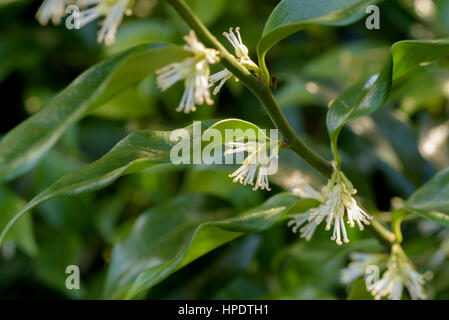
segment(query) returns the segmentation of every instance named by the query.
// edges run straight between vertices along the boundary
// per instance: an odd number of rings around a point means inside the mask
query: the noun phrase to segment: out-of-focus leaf
[[[400,102],[399,109],[410,117],[417,113],[418,111],[431,105],[437,104],[441,101],[444,105],[446,96],[445,90],[445,85],[449,80],[449,71],[442,65],[432,65],[432,66],[421,68],[408,77],[407,77],[406,81],[402,81],[392,89],[390,96],[391,101]]]
[[[403,174],[417,186],[421,186],[426,181],[435,174],[435,170],[421,155],[418,148],[417,138],[414,133],[409,123],[399,120],[391,111],[386,108],[372,115],[372,117],[376,125],[380,132],[392,146],[400,161]]]
[[[116,96],[108,101],[100,107],[96,109],[92,112],[92,115],[108,119],[137,119],[154,114],[155,110],[155,85],[152,78],[148,77],[143,80],[138,84],[126,89]]]
[[[123,175],[137,171],[154,165],[160,163],[164,163],[170,161],[170,149],[177,143],[170,140],[170,132],[136,131],[128,136],[113,147],[108,153],[98,160],[88,165],[63,176],[55,183],[32,199],[24,208],[15,215],[3,229],[2,235],[0,239],[0,243],[8,230],[18,218],[31,209],[44,202],[54,198],[69,195],[74,195],[89,191],[97,190],[108,185]],[[193,131],[193,125],[187,128]]]
[[[235,217],[222,220],[212,219],[202,216],[195,218],[185,218],[185,215],[193,215],[195,211],[187,210],[192,207],[191,198],[177,203],[179,209],[175,210],[164,208],[159,213],[151,210],[136,223],[130,237],[116,247],[107,281],[106,295],[111,298],[132,298],[147,290],[173,273],[199,257],[232,240],[246,233],[262,231],[270,227],[285,215],[291,206],[298,201],[297,197],[288,193],[284,193],[274,196],[258,207]],[[158,224],[152,219],[159,219]],[[115,291],[110,287],[115,287]]]
[[[95,217],[95,224],[99,232],[105,240],[111,243],[113,242],[112,240],[116,225],[125,207],[126,203],[126,198],[123,194],[119,194],[112,197],[105,198],[101,201],[99,207],[98,205],[97,213]]]
[[[264,299],[265,288],[259,283],[253,279],[246,276],[242,275],[237,277],[213,297],[214,299],[223,300],[253,300]]]
[[[114,54],[131,47],[142,44],[154,42],[169,42],[173,39],[174,29],[170,24],[153,17],[150,19],[140,19],[131,21],[121,24],[117,32],[117,35],[115,41],[112,45],[105,47],[105,51],[108,56]]]
[[[307,80],[299,77],[289,77],[286,80],[287,83],[281,88],[277,91],[275,96],[280,106],[285,109],[286,108],[294,106],[298,104],[312,104],[321,98],[321,97],[317,91],[317,95],[310,93],[307,89]],[[313,86],[319,90],[314,90],[319,91],[320,87],[315,81]]]
[[[431,40],[401,41],[396,43],[392,46],[391,51],[386,64],[380,73],[372,76],[368,79],[357,83],[351,86],[346,90],[333,102],[327,115],[326,122],[333,152],[335,157],[339,159],[337,148],[337,144],[338,136],[343,126],[349,122],[362,116],[367,115],[372,113],[382,106],[387,100],[393,81],[403,76],[410,71],[420,65],[436,60],[445,56],[449,55],[449,40]]]
[[[259,63],[266,76],[268,73],[265,66],[265,56],[267,52],[273,45],[292,34],[301,30],[310,25],[316,24],[320,25],[343,26],[355,22],[365,14],[365,10],[368,5],[378,2],[377,0],[341,0],[337,1],[331,0],[283,0],[274,9],[265,25],[262,36],[258,44],[258,49]]]
[[[359,279],[355,280],[351,287],[351,289],[348,295],[348,300],[374,300],[374,297],[367,291],[366,286],[365,280],[361,278],[362,279]]]
[[[146,297],[148,299],[174,299],[178,300],[203,299],[216,299],[223,287],[230,285],[254,263],[256,253],[260,247],[262,238],[260,234],[251,234],[230,243],[224,247],[217,248],[214,253],[206,257],[201,258],[189,265],[173,274],[167,279],[151,289]],[[247,298],[251,297],[249,292],[240,291],[240,296],[244,296],[248,294]]]
[[[212,1],[208,0],[188,0],[186,1],[195,13],[206,26],[211,25],[221,14],[227,7],[227,0],[216,0]]]
[[[337,148],[337,142],[339,134],[345,124],[362,116],[370,114],[383,105],[387,99],[391,86],[391,79],[392,63],[390,58],[386,66],[380,74],[370,77],[367,81],[359,82],[345,90],[332,104],[327,115],[326,123],[331,141],[331,145],[335,158],[339,159]]]
[[[405,209],[425,217],[443,225],[449,228],[449,169],[445,169],[436,175],[428,182],[416,191],[405,203]]]
[[[141,80],[162,66],[185,57],[188,53],[177,46],[153,44],[151,45],[140,45],[125,51],[92,67],[77,78],[52,101],[52,103],[29,118],[8,133],[0,142],[0,181],[9,180],[27,171],[34,166],[45,153],[49,150],[68,127],[124,89]]]
[[[394,44],[391,49],[394,63],[393,68],[393,81],[398,79],[417,67],[422,66],[446,56],[449,55],[449,39],[445,38],[446,39],[428,40],[413,40],[401,41]]]
[[[176,145],[184,146],[188,148],[185,153],[180,148],[182,160],[190,160],[189,164],[196,163],[195,155],[201,155],[201,148],[223,144],[227,138],[238,141],[246,138],[248,130],[253,133],[255,138],[266,138],[261,129],[249,122],[236,119],[229,119],[216,122],[211,121],[198,123],[185,128],[181,133],[187,135],[179,143],[177,134],[173,139],[171,131],[153,131],[143,130],[132,133],[113,147],[110,151],[97,161],[63,176],[59,180],[30,200],[26,206],[9,220],[8,224],[3,228],[0,238],[0,246],[9,229],[21,216],[31,209],[51,199],[58,197],[79,194],[85,192],[97,190],[109,185],[121,176],[141,170],[158,164],[170,162],[172,147]],[[202,134],[207,135],[212,125],[221,136],[222,140],[212,138],[210,143],[202,142]],[[233,137],[227,137],[225,133],[227,129],[238,129]]]
[[[20,2],[25,2],[25,0],[4,0],[0,3],[0,7],[7,6],[11,4],[12,4]]]
[[[197,193],[217,196],[228,200],[234,204],[238,208],[245,208],[252,207],[261,202],[263,194],[255,192],[251,189],[239,184],[233,183],[229,176],[229,170],[191,170],[188,174],[183,190],[186,193]]]
[[[80,286],[80,290],[68,290],[66,286],[66,281],[68,274],[65,272],[68,265],[74,265],[80,266],[80,255],[82,251],[82,244],[81,239],[72,233],[62,232],[55,232],[52,230],[46,230],[42,237],[42,241],[39,255],[36,258],[34,262],[35,266],[36,277],[42,282],[53,288],[58,290],[69,296],[75,297],[79,297],[84,290],[83,285]]]
[[[13,227],[4,241],[10,241],[14,243],[22,250],[30,256],[35,256],[38,252],[38,248],[34,236],[33,225],[31,216],[27,216]],[[23,200],[5,187],[0,187],[0,228],[3,229],[16,212],[20,210],[25,204]]]

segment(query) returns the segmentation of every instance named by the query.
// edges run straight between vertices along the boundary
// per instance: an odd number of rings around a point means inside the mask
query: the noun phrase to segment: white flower
[[[233,28],[230,28],[229,33],[225,32],[223,34],[229,41],[235,49],[235,53],[238,58],[245,58],[243,59],[249,58],[248,56],[249,52],[248,48],[243,44],[240,33],[240,27],[236,27],[235,30],[237,34],[237,38],[233,32]]]
[[[364,229],[363,224],[370,225],[369,220],[373,218],[359,207],[356,201],[352,196],[356,191],[348,180],[341,171],[335,169],[333,174],[326,188],[324,188],[324,197],[325,201],[317,208],[313,208],[303,214],[290,215],[294,219],[287,224],[290,226],[294,225],[293,232],[300,231],[300,237],[310,240],[317,226],[324,220],[326,221],[326,230],[330,230],[333,224],[334,228],[331,240],[335,240],[338,245],[349,242],[344,220],[346,214],[347,222],[351,228],[357,223],[360,230]]]
[[[197,38],[193,30],[184,38],[187,44],[184,46],[184,50],[192,52],[195,57],[189,57],[180,62],[173,63],[156,71],[157,75],[157,83],[160,89],[164,91],[180,80],[184,80],[185,88],[180,104],[176,110],[188,113],[196,110],[195,105],[200,105],[204,103],[211,105],[214,101],[210,98],[209,87],[209,78],[210,72],[209,65],[218,62],[218,51],[211,49],[205,47]]]
[[[290,176],[286,182],[286,187],[294,194],[302,198],[308,198],[315,199],[321,202],[325,200],[322,193],[318,191],[310,185],[310,178],[296,171]]]
[[[308,241],[310,241],[316,228],[322,220],[319,218],[319,214],[315,214],[310,212],[294,215],[291,217],[295,218],[287,223],[289,227],[293,226],[292,231],[295,233],[300,232],[300,238],[304,238]],[[304,225],[300,230],[299,228],[304,224]]]
[[[254,192],[259,188],[268,190],[269,192],[271,190],[269,186],[268,175],[270,165],[273,160],[278,158],[277,142],[272,143],[269,147],[266,143],[258,142],[230,142],[225,145],[232,148],[225,151],[223,155],[233,154],[241,152],[248,152],[249,156],[244,160],[242,165],[234,172],[229,177],[234,178],[233,182],[239,182],[244,185],[248,184],[253,185],[255,176],[257,171],[256,183],[253,188]],[[270,151],[270,155],[266,154]],[[267,150],[268,146],[270,150]]]
[[[115,40],[117,30],[123,18],[124,14],[131,15],[132,11],[130,7],[132,0],[81,0],[80,3],[84,6],[93,6],[93,7],[80,11],[80,26],[82,27],[95,20],[101,16],[105,16],[100,30],[98,34],[97,40],[99,43],[103,42],[107,45],[111,45]]]
[[[60,24],[62,19],[66,14],[65,8],[66,4],[70,3],[70,1],[64,0],[44,0],[38,10],[36,14],[37,19],[41,25],[47,25],[50,19],[54,25]]]
[[[408,290],[410,296],[413,300],[422,299],[426,299],[426,295],[423,288],[423,284],[425,283],[424,277],[415,270],[411,263],[402,251],[399,246],[393,246],[391,255],[387,265],[387,270],[383,275],[381,279],[375,283],[370,293],[377,299],[380,299],[386,295],[390,300],[401,300],[404,285]]]
[[[229,29],[229,33],[225,32],[223,34],[229,41],[235,49],[235,54],[239,63],[247,69],[253,71],[257,71],[259,70],[258,66],[248,57],[249,52],[248,48],[243,44],[239,30],[241,29],[237,26],[235,29],[237,36],[234,33],[232,28]],[[221,88],[226,81],[232,77],[232,73],[227,69],[223,69],[223,70],[216,73],[211,76],[209,80],[209,86],[211,87],[218,83],[219,83],[213,92],[214,95],[218,94]],[[235,80],[238,81],[237,77]]]
[[[341,270],[341,281],[345,284],[349,284],[358,278],[364,276],[366,272],[368,267],[372,265],[379,267],[384,267],[388,256],[384,254],[375,254],[359,252],[354,252],[350,255],[351,261],[347,267]]]

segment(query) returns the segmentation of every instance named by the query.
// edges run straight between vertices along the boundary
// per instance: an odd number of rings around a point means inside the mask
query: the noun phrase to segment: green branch
[[[233,55],[229,53],[226,49],[202,23],[186,3],[182,0],[166,0],[173,7],[188,26],[195,31],[198,38],[207,46],[215,49],[220,52],[220,63],[237,77],[249,90],[253,92],[264,107],[275,125],[281,133],[286,144],[305,161],[318,171],[329,178],[333,171],[330,163],[317,154],[302,141],[296,134],[289,124],[276,101],[270,89],[269,84],[260,80],[243,67],[239,63]],[[391,243],[395,238],[393,234],[375,219],[369,229],[374,234],[377,239],[389,249]]]
[[[332,169],[328,162],[306,145],[296,134],[281,111],[267,83],[262,82],[253,75],[237,61],[233,55],[229,53],[226,49],[210,32],[202,23],[183,0],[166,0],[178,13],[190,28],[194,30],[198,38],[207,46],[215,49],[220,52],[221,64],[235,75],[249,90],[253,92],[258,99],[262,104],[290,149],[297,153],[300,157],[323,175],[328,176],[332,175]]]

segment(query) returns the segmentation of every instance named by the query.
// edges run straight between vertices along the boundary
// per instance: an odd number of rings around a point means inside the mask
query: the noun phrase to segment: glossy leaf
[[[107,288],[106,293],[109,298],[133,298],[147,290],[187,264],[220,246],[247,233],[264,231],[285,216],[291,206],[298,202],[298,198],[290,193],[283,193],[272,197],[260,206],[234,217],[226,219],[212,219],[189,210],[194,204],[191,199],[178,200],[187,202],[177,210],[167,210],[167,208],[161,208],[159,213],[155,210],[151,210],[138,220],[129,238],[115,248],[107,280]],[[308,202],[309,206],[302,205],[303,209],[316,203],[305,199],[299,202]],[[195,213],[196,219],[184,217]],[[160,223],[154,222],[156,218]]]
[[[70,126],[123,90],[141,80],[159,68],[184,57],[189,54],[179,47],[156,44],[149,45],[139,45],[110,58],[94,66],[83,73],[58,95],[53,100],[49,105],[20,124],[8,133],[0,142],[0,181],[12,179],[32,168]]]
[[[449,227],[449,169],[445,169],[439,173],[415,192],[408,200],[405,204],[405,208],[414,213],[418,214],[443,225]]]
[[[422,40],[418,41],[400,41],[393,45],[387,61],[382,71],[378,74],[371,76],[368,80],[360,81],[346,89],[332,104],[327,115],[326,122],[333,152],[336,159],[339,159],[337,148],[337,142],[339,134],[344,125],[353,120],[363,116],[368,115],[374,112],[384,104],[388,98],[393,81],[403,76],[410,71],[419,66],[449,55],[449,40]]]
[[[31,216],[26,217],[14,226],[6,238],[6,241],[10,241],[15,244],[26,253],[31,256],[35,256],[38,252],[38,248],[35,240]],[[3,186],[0,189],[0,228],[3,228],[16,212],[20,210],[25,205],[24,200]]]
[[[262,36],[258,44],[258,49],[259,63],[264,73],[267,73],[264,60],[267,52],[273,45],[296,32],[300,31],[310,25],[316,24],[320,25],[343,26],[354,22],[361,18],[365,13],[366,7],[379,1],[375,0],[341,0],[337,1],[331,0],[283,0],[274,9],[265,25]]]

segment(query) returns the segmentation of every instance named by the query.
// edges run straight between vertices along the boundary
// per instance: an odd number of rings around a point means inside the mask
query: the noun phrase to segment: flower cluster
[[[210,73],[209,64],[213,64],[219,62],[219,52],[213,49],[206,48],[197,38],[194,31],[192,29],[189,34],[183,38],[188,43],[184,46],[184,50],[189,51],[193,53],[193,57],[189,57],[180,62],[173,63],[156,71],[157,75],[157,83],[160,89],[164,91],[180,80],[184,80],[185,88],[180,104],[176,110],[188,113],[196,110],[196,105],[200,105],[204,103],[210,105],[214,102],[210,97],[208,82]]]
[[[292,171],[294,172],[289,172],[290,176],[288,178],[285,182],[285,187],[293,193],[299,197],[304,198],[314,199],[323,202],[324,200],[323,194],[310,185],[310,178],[306,176],[298,171]]]
[[[242,152],[246,152],[250,154],[246,157],[241,166],[229,176],[233,179],[233,183],[238,182],[244,185],[248,184],[253,185],[255,176],[257,171],[257,178],[253,190],[256,191],[259,187],[261,190],[265,189],[270,191],[268,178],[270,165],[272,165],[273,161],[278,158],[278,150],[279,142],[277,141],[271,143],[263,142],[231,142],[225,144],[228,149],[224,152],[225,155],[234,154]]]
[[[330,230],[333,225],[334,227],[332,238],[338,245],[349,242],[344,219],[347,218],[347,222],[352,229],[357,224],[360,230],[364,230],[364,225],[370,225],[369,220],[373,218],[365,212],[357,203],[353,196],[356,192],[351,183],[342,172],[334,167],[334,171],[327,185],[323,190],[324,202],[317,208],[313,208],[304,213],[292,215],[293,220],[288,223],[289,226],[293,226],[293,232],[300,232],[300,237],[310,241],[314,233],[316,228],[321,222],[326,221],[326,230]]]
[[[79,26],[82,27],[95,20],[101,17],[105,17],[101,24],[101,27],[98,33],[97,41],[100,43],[104,42],[106,45],[110,45],[114,42],[118,27],[122,20],[124,15],[131,15],[135,0],[80,0],[76,1],[66,0],[44,0],[36,15],[37,19],[42,25],[46,25],[50,20],[55,24],[60,24],[62,17],[66,15],[66,5],[74,3],[79,7],[84,9],[80,11],[77,19],[79,19]]]
[[[375,283],[371,289],[371,294],[377,299],[387,296],[388,299],[393,300],[400,300],[402,295],[403,289],[405,286],[407,288],[411,298],[414,300],[421,299],[426,299],[426,295],[423,288],[425,281],[424,276],[417,272],[399,245],[393,245],[391,254],[387,264],[387,269],[380,280]]]
[[[223,34],[233,46],[235,51],[235,54],[239,63],[248,70],[257,72],[259,70],[258,66],[248,57],[249,52],[248,48],[243,44],[240,33],[240,28],[236,26],[234,35],[233,28],[230,28],[229,33],[225,32]],[[226,68],[212,75],[209,79],[209,87],[216,86],[213,92],[214,95],[218,94],[225,82],[232,77],[232,73]],[[237,77],[235,81],[238,81]]]

